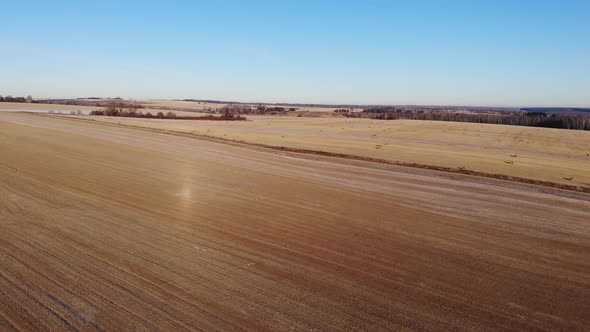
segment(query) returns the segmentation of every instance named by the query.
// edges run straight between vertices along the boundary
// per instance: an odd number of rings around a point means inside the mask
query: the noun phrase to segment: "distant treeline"
[[[78,100],[113,100],[124,100],[120,97],[114,97],[116,98],[108,97],[105,98],[101,97],[97,97],[91,96],[93,97],[87,97],[75,98]]]
[[[144,118],[165,119],[188,120],[207,120],[230,121],[235,121],[246,120],[246,118],[239,115],[230,114],[228,115],[224,114],[217,116],[212,115],[198,116],[178,116],[173,112],[167,112],[165,115],[162,111],[154,115],[149,112],[143,113],[141,111],[137,112],[131,111],[127,112],[127,111],[113,113],[105,111],[98,110],[96,111],[91,111],[90,115],[104,116],[123,117]]]
[[[144,106],[130,101],[123,101],[120,97],[114,98],[107,98],[91,97],[89,98],[67,99],[42,99],[36,101],[44,104],[71,105],[82,106],[107,107],[114,105],[123,105],[126,107],[140,108],[144,108]]]
[[[265,105],[261,105],[253,106],[245,104],[231,104],[223,107],[219,110],[221,113],[244,114],[283,114],[290,111],[294,111],[297,109],[292,107],[291,108],[277,107],[279,106],[274,107],[270,107]]]
[[[173,112],[169,112],[165,113],[161,112],[156,113],[155,115],[149,112],[143,112],[134,107],[136,105],[130,105],[122,103],[115,103],[103,110],[90,111],[90,115],[104,116],[121,117],[146,118],[171,119],[184,120],[214,120],[227,121],[246,120],[246,118],[237,114],[229,113],[224,113],[218,116],[209,115],[203,116],[178,116]]]
[[[404,119],[420,120],[443,121],[481,123],[539,127],[581,130],[590,130],[590,116],[582,114],[555,113],[549,114],[542,112],[469,112],[461,112],[438,110],[428,110],[402,109],[393,107],[379,107],[362,110],[363,112],[346,114],[347,117],[389,120]]]
[[[555,107],[530,107],[528,108],[521,108],[521,110],[531,112],[556,113],[590,113],[590,108],[577,108]]]
[[[35,102],[31,96],[23,97],[16,97],[8,96],[4,97],[0,96],[0,102],[4,102],[21,103],[35,103]]]

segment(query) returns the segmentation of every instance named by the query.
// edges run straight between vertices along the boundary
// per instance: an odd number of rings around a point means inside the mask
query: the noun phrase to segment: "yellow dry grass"
[[[88,111],[103,109],[103,107],[91,106],[70,105],[54,104],[21,103],[4,103],[0,103],[0,110],[11,111],[20,111],[47,112],[52,111],[66,113],[79,110]],[[139,109],[139,111],[152,113],[154,115],[160,112],[166,113],[170,111],[174,112],[177,116],[200,116],[210,114],[206,113],[198,112],[198,108],[193,111],[179,111],[162,108],[160,109],[153,109]],[[166,105],[160,105],[160,107],[164,107]]]
[[[227,104],[219,103],[191,102],[186,101],[164,100],[140,100],[142,101],[137,101],[139,104],[147,107],[151,107],[165,109],[175,108],[182,109],[189,109],[197,111],[201,111],[209,109],[216,109],[224,107]]]
[[[101,107],[89,106],[68,105],[48,104],[26,103],[12,103],[2,102],[0,105],[0,109],[9,110],[37,110],[42,111],[57,110],[68,111],[75,110],[95,110]]]
[[[213,109],[213,110],[221,108],[227,105],[223,103],[190,102],[185,101],[165,100],[138,100],[137,102],[142,105],[150,107],[162,108],[163,109],[169,108],[188,109],[192,109],[196,111],[201,111],[209,109]],[[317,112],[328,113],[333,113],[336,107],[322,107],[318,106],[314,107],[309,106],[289,105],[280,105],[280,107],[290,108],[292,107],[297,109],[297,111]],[[274,104],[266,104],[271,108]],[[252,103],[252,105],[257,105],[256,103]]]

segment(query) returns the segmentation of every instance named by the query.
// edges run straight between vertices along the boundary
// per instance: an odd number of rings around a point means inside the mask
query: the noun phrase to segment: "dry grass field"
[[[0,112],[0,330],[257,330],[590,330],[590,201],[585,194],[540,193],[534,187],[456,175],[454,180],[430,171],[333,158],[319,157],[234,145],[128,127],[77,120],[70,117]],[[580,155],[588,139],[587,133],[547,130],[543,136],[534,129],[435,123],[330,121],[324,123],[288,122],[261,117],[240,127],[235,124],[201,127],[196,124],[183,124],[173,130],[195,130],[204,134],[350,151],[378,153],[397,158],[430,158],[433,163],[451,162],[455,159],[494,168],[494,160],[510,160],[509,154],[517,154],[513,168],[527,167],[558,176],[540,164],[553,161],[576,179],[588,163]],[[169,124],[150,120],[142,125],[164,127]],[[526,142],[531,137],[545,141]]]
[[[95,110],[99,107],[93,107],[73,105],[67,105],[45,104],[21,103],[0,102],[0,111],[5,110],[28,110],[45,111],[58,110],[65,111],[88,110]]]
[[[491,174],[499,174],[590,188],[590,132],[569,130],[468,123],[398,120],[392,121],[338,118],[308,118],[261,116],[248,116],[249,121],[221,123],[98,117],[92,120],[168,130],[259,144],[337,153],[402,162],[471,170]]]
[[[193,110],[197,112],[206,110],[210,108],[215,109],[224,107],[227,104],[217,103],[195,102],[180,101],[170,100],[138,100],[137,102],[141,105],[152,108],[161,109],[187,109]]]
[[[82,110],[86,115],[90,111],[103,109],[105,107],[72,105],[52,104],[22,103],[12,103],[0,102],[0,111],[17,112],[30,112],[47,113],[51,111],[56,112],[54,113],[68,114],[72,111]],[[206,115],[210,113],[202,113],[197,109],[194,111],[172,111],[179,116],[195,116]],[[158,111],[165,113],[171,110],[163,108],[157,109],[153,109],[140,109],[140,111],[146,112],[150,112],[155,115]]]
[[[139,100],[138,103],[144,106],[156,108],[169,109],[173,108],[182,109],[191,109],[195,111],[203,111],[209,109],[209,108],[214,110],[222,108],[228,104],[221,103],[193,102],[169,100]],[[286,108],[293,107],[300,111],[319,113],[333,113],[335,107],[317,107],[293,105],[280,105]],[[272,104],[268,104],[268,105],[272,106]],[[255,103],[251,105],[256,105]]]

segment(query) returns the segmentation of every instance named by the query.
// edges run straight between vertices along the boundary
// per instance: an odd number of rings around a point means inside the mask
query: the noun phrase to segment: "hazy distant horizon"
[[[275,3],[269,1],[200,3],[191,1],[170,3],[105,1],[97,3],[31,1],[24,4],[12,2],[3,5],[4,12],[20,15],[5,15],[0,23],[0,42],[3,46],[0,58],[0,94],[41,98],[116,97],[138,99],[202,99],[278,103],[374,105],[421,105],[497,107],[590,107],[590,45],[588,41],[590,1],[499,1],[484,3],[470,1],[405,3],[388,1],[355,2],[305,1]]]
[[[459,107],[513,109],[528,108],[590,108],[590,104],[586,105],[536,105],[470,105],[448,104],[423,104],[415,103],[411,104],[397,103],[384,104],[370,103],[354,104],[356,103],[322,103],[300,102],[296,101],[292,102],[261,100],[253,100],[249,101],[241,100],[227,100],[197,97],[175,98],[138,98],[119,96],[98,96],[94,95],[90,96],[66,97],[53,96],[49,97],[45,96],[31,96],[35,99],[53,99],[57,100],[62,99],[86,99],[94,97],[104,99],[113,99],[120,98],[124,100],[160,100],[183,101],[190,99],[204,101],[211,101],[223,103],[265,104],[280,104],[303,105],[334,106],[339,105],[362,106],[375,106],[424,107]],[[27,96],[30,94],[12,94],[0,92],[0,96]]]
[[[39,97],[31,96],[37,100],[41,100],[79,99],[91,99],[96,98],[107,99],[115,99],[120,98],[124,100],[139,100],[144,101],[155,100],[185,101],[190,102],[192,101],[187,99],[202,101],[207,101],[223,103],[263,104],[278,104],[301,105],[332,106],[373,106],[410,107],[452,107],[459,108],[463,107],[468,108],[486,108],[509,109],[534,108],[590,108],[590,106],[552,105],[547,106],[529,105],[504,106],[492,105],[464,105],[442,104],[403,104],[399,103],[385,104],[367,103],[363,104],[343,103],[318,103],[296,102],[269,101],[265,100],[250,101],[236,100],[226,100],[206,98],[189,97],[183,98],[131,98],[119,96],[92,96],[66,97]],[[22,94],[4,94],[0,93],[0,96],[27,96]]]

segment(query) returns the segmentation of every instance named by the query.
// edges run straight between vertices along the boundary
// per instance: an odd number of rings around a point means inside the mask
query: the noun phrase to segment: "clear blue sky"
[[[319,103],[492,105],[501,106],[590,106],[590,1],[533,1],[521,0],[499,1],[442,1],[255,1],[4,1],[1,6],[0,33],[0,94],[46,97],[117,96],[129,98],[191,98],[255,101]]]

